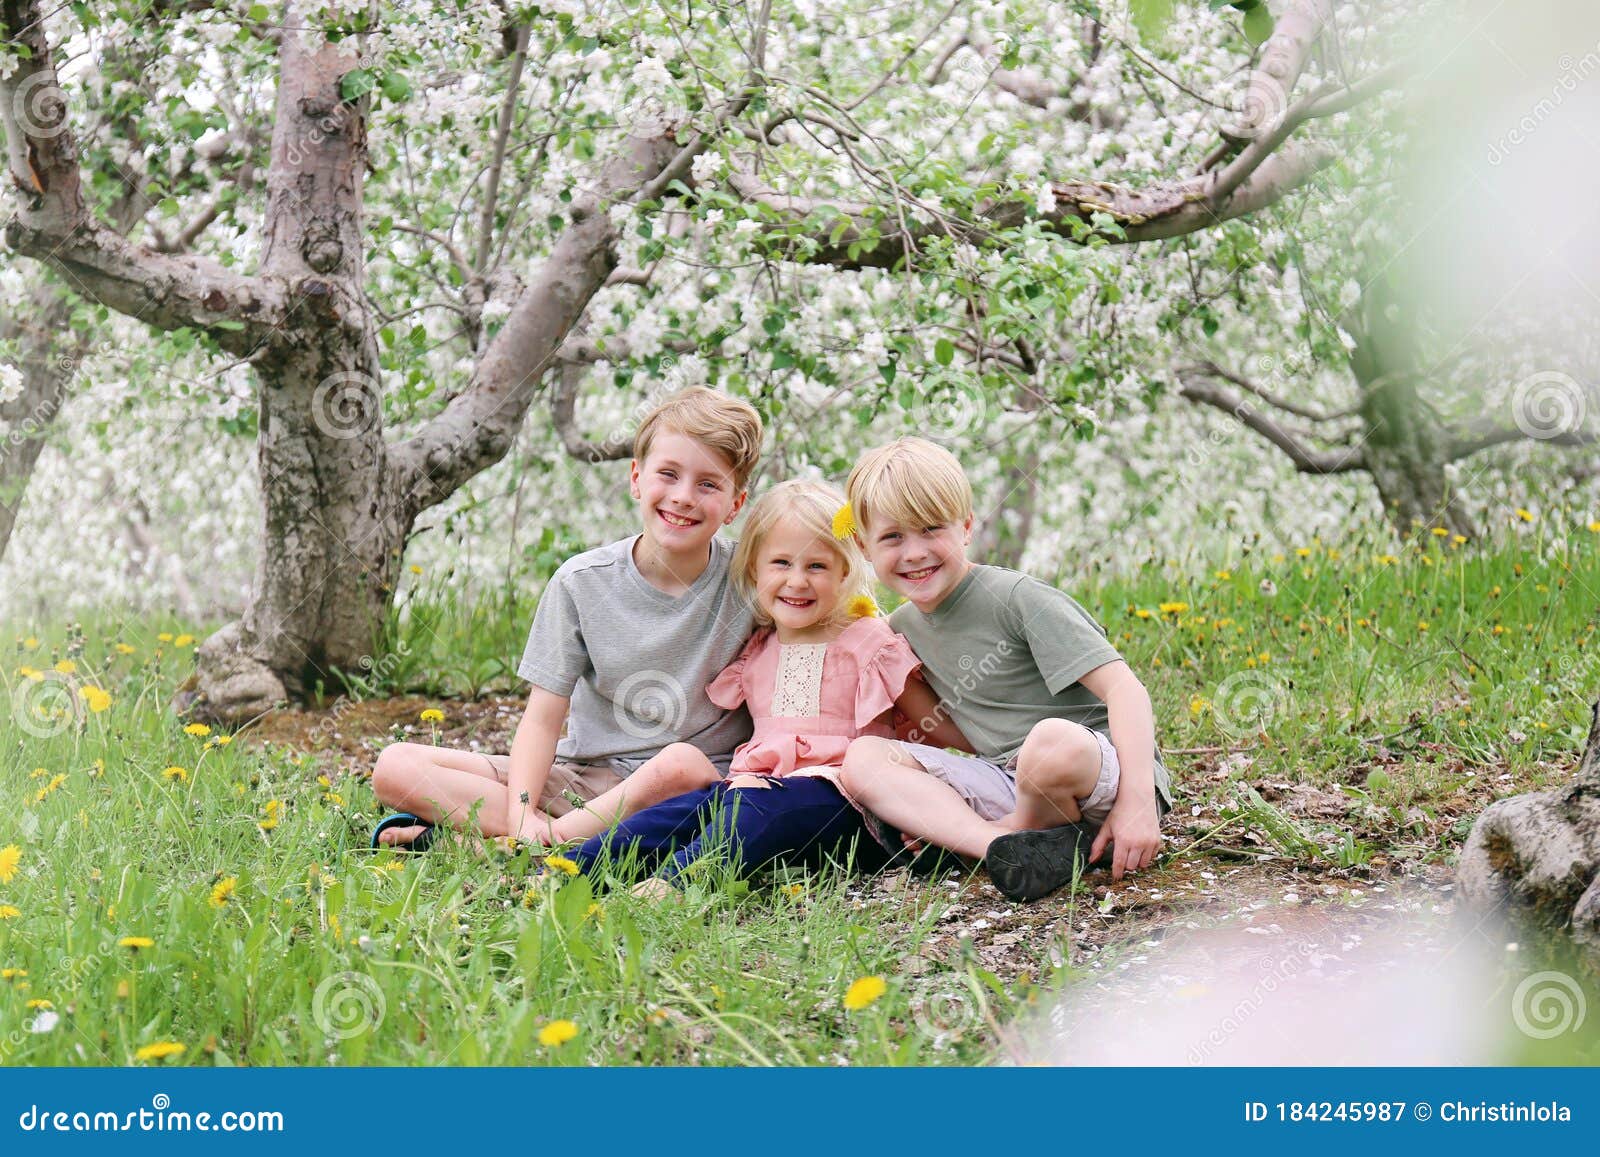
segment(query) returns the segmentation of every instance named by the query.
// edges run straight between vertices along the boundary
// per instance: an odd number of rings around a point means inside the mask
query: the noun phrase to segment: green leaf
[[[1246,11],[1243,18],[1243,28],[1246,36],[1252,45],[1260,46],[1273,35],[1274,27],[1274,20],[1266,5],[1259,5]]]
[[[774,312],[769,314],[762,320],[762,327],[768,336],[775,336],[782,331],[786,323],[786,317],[780,312]]]
[[[341,99],[347,102],[354,102],[371,91],[378,80],[373,70],[364,68],[358,68],[344,74],[340,79],[339,86]]]
[[[402,102],[411,95],[411,87],[408,80],[403,74],[392,71],[386,71],[382,77],[381,84],[383,95],[388,99],[395,102]]]
[[[897,364],[893,361],[888,361],[878,366],[880,374],[885,382],[891,384],[894,382],[897,370]]]
[[[955,345],[948,338],[940,338],[935,342],[934,356],[937,363],[942,366],[948,366],[952,364],[955,352]]]
[[[1163,37],[1172,17],[1176,0],[1130,0],[1130,8],[1132,20],[1140,35],[1141,39],[1147,42],[1155,42]]]

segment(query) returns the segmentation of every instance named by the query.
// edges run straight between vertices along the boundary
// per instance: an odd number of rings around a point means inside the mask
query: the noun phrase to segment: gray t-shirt
[[[976,564],[958,586],[928,615],[908,602],[891,613],[889,625],[906,637],[924,665],[924,675],[950,715],[982,757],[1003,765],[1016,756],[1033,725],[1046,718],[1063,718],[1109,735],[1106,704],[1077,680],[1101,665],[1121,658],[1102,627],[1069,595],[1032,577],[1004,568]],[[1156,751],[1155,782],[1159,794],[1171,805],[1170,778]]]
[[[518,672],[524,679],[571,700],[566,734],[557,745],[557,758],[588,763],[616,762],[623,773],[673,742],[689,742],[713,758],[727,755],[752,735],[747,710],[726,711],[710,702],[705,688],[739,653],[754,628],[750,606],[731,583],[732,542],[713,538],[708,566],[683,595],[674,597],[646,581],[631,555],[638,535],[567,559],[551,578],[539,602]]]

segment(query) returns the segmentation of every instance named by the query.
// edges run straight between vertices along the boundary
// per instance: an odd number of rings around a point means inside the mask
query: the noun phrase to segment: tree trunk
[[[354,65],[332,45],[310,53],[299,36],[285,34],[270,168],[262,276],[285,286],[290,304],[286,320],[254,358],[259,425],[257,462],[261,493],[260,553],[251,595],[241,618],[203,642],[199,652],[197,711],[218,720],[242,721],[335,681],[337,669],[370,668],[386,617],[410,520],[391,485],[383,432],[376,327],[362,296],[364,265],[361,184],[365,160],[363,109],[340,98],[340,77]]]
[[[1495,802],[1478,819],[1462,851],[1458,867],[1458,887],[1464,900],[1477,911],[1543,932],[1569,935],[1589,966],[1600,975],[1600,705],[1596,703],[1586,749],[1573,782],[1564,789],[1519,795]]]
[[[1467,514],[1461,510],[1446,470],[1454,452],[1454,435],[1420,397],[1421,363],[1416,322],[1407,303],[1402,303],[1382,275],[1370,280],[1357,305],[1343,321],[1356,342],[1348,360],[1362,392],[1363,462],[1374,480],[1386,513],[1403,541],[1437,527],[1473,538],[1476,532]]]
[[[1453,435],[1429,411],[1419,396],[1414,378],[1385,378],[1365,390],[1360,410],[1365,424],[1364,462],[1376,486],[1385,512],[1403,541],[1437,527],[1472,538],[1476,532],[1469,516],[1461,508],[1447,472],[1454,444]]]

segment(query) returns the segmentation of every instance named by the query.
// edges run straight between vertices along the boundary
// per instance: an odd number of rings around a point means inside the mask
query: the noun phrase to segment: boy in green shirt
[[[1081,862],[1095,862],[1110,844],[1113,880],[1151,864],[1161,844],[1159,821],[1171,806],[1170,779],[1156,749],[1150,697],[1092,617],[1067,594],[1014,570],[971,563],[966,557],[974,519],[970,484],[954,456],[922,438],[906,438],[864,454],[847,483],[850,517],[880,580],[907,600],[888,620],[916,650],[940,707],[899,740],[860,738],[852,743],[843,766],[842,786],[859,804],[906,835],[985,861],[997,888],[1014,900],[1034,900],[1070,882]],[[946,747],[968,748],[973,755],[951,753]]]

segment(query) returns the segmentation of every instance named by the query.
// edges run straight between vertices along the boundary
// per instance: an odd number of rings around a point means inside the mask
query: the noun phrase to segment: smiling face
[[[836,615],[846,582],[846,567],[837,549],[794,520],[780,519],[766,533],[757,549],[754,567],[755,598],[762,612],[775,624],[780,642],[822,641]]]
[[[720,454],[686,435],[665,430],[655,437],[645,460],[632,462],[630,490],[640,504],[643,532],[647,540],[664,555],[693,556],[706,550],[719,528],[732,522],[743,502],[744,493],[737,488],[730,464]]]
[[[874,522],[862,533],[867,555],[880,581],[926,613],[936,608],[960,583],[972,566],[964,554],[971,537],[972,519],[969,515],[964,521],[928,526],[906,526],[888,519]]]

